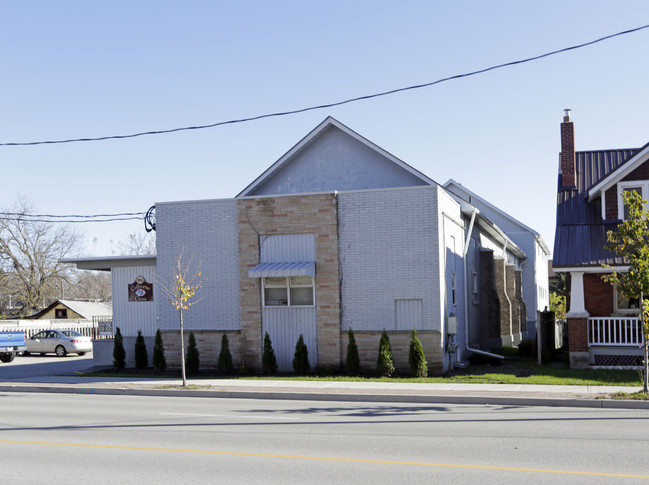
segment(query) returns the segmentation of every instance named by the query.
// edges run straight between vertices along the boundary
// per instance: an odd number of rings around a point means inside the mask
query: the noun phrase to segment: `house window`
[[[314,306],[314,278],[310,276],[294,276],[290,277],[267,277],[263,278],[263,306],[270,307]]]
[[[67,319],[67,309],[55,309],[55,319]]]
[[[616,285],[615,288],[615,309],[616,313],[638,314],[639,303],[637,298],[629,298],[623,295]]]
[[[645,201],[649,196],[649,185],[645,182],[634,181],[632,182],[622,182],[618,184],[618,218],[626,221],[629,215],[628,208],[624,204],[622,196],[623,192],[637,192]]]

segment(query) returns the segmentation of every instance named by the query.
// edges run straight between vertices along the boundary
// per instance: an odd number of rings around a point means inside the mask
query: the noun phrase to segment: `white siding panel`
[[[311,368],[315,368],[317,361],[317,339],[316,308],[262,308],[263,333],[269,333],[278,363],[278,371],[283,372],[292,372],[292,362],[295,351],[295,346],[301,333],[307,346]]]
[[[420,299],[397,299],[395,302],[395,312],[396,330],[404,330],[423,329],[423,301]]]
[[[154,336],[156,332],[156,300],[159,296],[156,286],[155,266],[139,266],[135,267],[120,267],[112,269],[113,320],[113,328],[119,327],[123,337],[135,337],[140,330],[143,336],[148,337]],[[138,276],[142,276],[149,283],[153,283],[154,293],[154,301],[148,302],[128,302],[128,288]]]
[[[309,262],[316,261],[315,234],[290,234],[288,235],[282,235],[264,236],[260,237],[260,263],[280,263]]]

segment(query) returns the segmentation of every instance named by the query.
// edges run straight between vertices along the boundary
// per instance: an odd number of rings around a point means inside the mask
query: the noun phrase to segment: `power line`
[[[396,93],[428,87],[449,81],[473,76],[499,69],[526,63],[596,44],[620,36],[625,35],[649,28],[648,24],[639,27],[611,34],[591,41],[520,60],[509,62],[470,72],[442,78],[435,81],[399,88],[377,93],[356,97],[341,101],[298,109],[259,115],[251,117],[218,122],[210,124],[136,133],[124,135],[116,135],[88,138],[78,138],[59,140],[0,143],[0,146],[25,146],[49,144],[61,144],[79,142],[91,142],[118,139],[125,139],[151,135],[159,135],[183,131],[198,130],[259,120],[267,118],[284,116],[302,113],[310,111],[325,109],[365,100],[391,95]]]
[[[0,212],[0,219],[6,221],[29,222],[52,223],[97,223],[112,222],[134,220],[144,220],[144,212],[135,212],[111,214],[81,215],[62,215],[40,214],[32,214],[9,212]]]

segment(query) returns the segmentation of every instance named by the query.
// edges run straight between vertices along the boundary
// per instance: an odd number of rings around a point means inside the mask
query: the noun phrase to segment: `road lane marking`
[[[247,419],[258,419],[279,420],[283,420],[300,421],[300,418],[287,417],[267,416],[250,416],[242,415],[244,416],[233,415],[211,414],[180,413],[160,413],[160,415],[173,416],[200,417],[222,417],[236,419],[240,418]]]
[[[82,448],[107,449],[137,451],[215,455],[302,460],[338,462],[376,464],[446,468],[482,470],[505,471],[569,475],[644,479],[649,480],[649,475],[564,470],[529,468],[490,466],[418,462],[353,458],[274,454],[245,452],[236,452],[205,450],[178,449],[170,448],[146,447],[73,443],[12,440],[0,440],[0,443],[9,444],[19,444],[43,446],[77,447]]]

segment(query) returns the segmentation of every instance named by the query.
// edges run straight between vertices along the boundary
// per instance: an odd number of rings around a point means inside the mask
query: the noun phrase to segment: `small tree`
[[[310,365],[308,355],[308,351],[307,346],[304,341],[302,333],[300,335],[295,348],[294,358],[292,364],[295,374],[300,375],[307,375],[310,370]]]
[[[159,277],[161,290],[167,297],[169,301],[179,313],[180,331],[180,350],[182,383],[182,387],[186,386],[185,352],[183,312],[188,310],[192,304],[191,300],[195,296],[196,290],[202,286],[201,271],[192,269],[192,258],[188,261],[184,261],[184,253],[182,249],[178,253],[173,271],[173,277],[169,282]]]
[[[113,361],[113,365],[115,369],[119,370],[123,370],[125,367],[125,361],[126,355],[123,343],[123,338],[119,327],[117,327],[116,332],[114,338]]]
[[[137,334],[135,342],[134,350],[135,360],[135,366],[139,369],[146,368],[148,364],[148,357],[145,340],[140,330]]]
[[[609,265],[604,265],[605,268],[612,270],[611,274],[604,275],[603,279],[608,282],[617,285],[617,289],[626,297],[638,299],[640,306],[639,317],[642,325],[644,360],[644,393],[649,392],[649,305],[644,304],[644,295],[649,293],[649,211],[645,207],[647,203],[636,191],[624,191],[622,195],[625,207],[629,207],[627,220],[619,224],[616,231],[608,231],[605,249],[623,257],[629,269],[625,271],[619,271]]]
[[[160,330],[158,329],[156,332],[153,351],[153,360],[152,364],[156,372],[165,372],[167,365],[165,356],[163,343]]]
[[[384,329],[380,338],[379,351],[377,361],[377,374],[380,376],[390,377],[395,371],[390,341],[387,333]]]
[[[262,370],[264,374],[268,375],[272,375],[276,373],[278,366],[276,357],[273,349],[271,340],[268,332],[265,333],[264,342],[262,360]]]
[[[193,332],[190,332],[188,340],[188,347],[186,359],[187,372],[194,374],[198,372],[200,365],[200,354],[198,350],[196,340]]]
[[[357,376],[360,372],[360,362],[358,348],[356,343],[354,334],[351,326],[348,332],[348,342],[346,358],[346,368],[347,374],[353,376]]]
[[[219,355],[217,366],[219,371],[226,374],[234,374],[234,367],[231,353],[229,347],[229,341],[227,335],[223,334],[221,342],[221,349]]]
[[[425,358],[425,354],[421,343],[417,336],[416,327],[413,330],[409,348],[409,363],[411,374],[415,377],[427,377],[428,373],[427,363]]]

